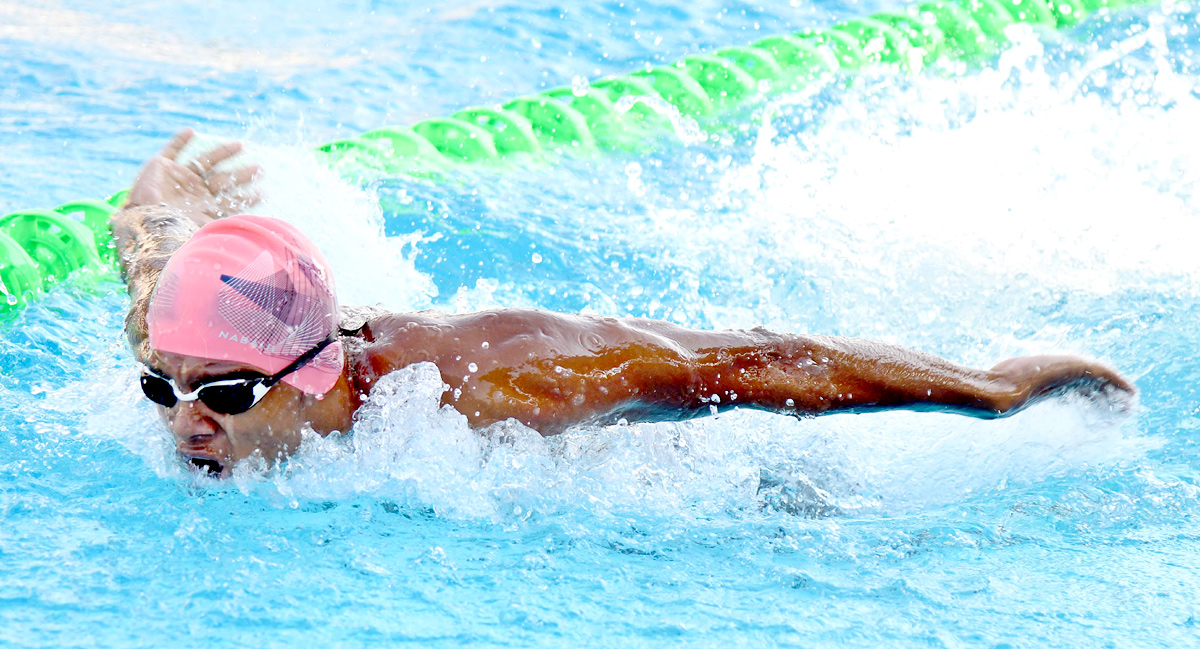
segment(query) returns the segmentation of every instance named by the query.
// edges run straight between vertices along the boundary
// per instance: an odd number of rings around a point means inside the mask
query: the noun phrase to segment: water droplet
[[[787,407],[794,407],[795,403],[793,399],[789,398],[788,398],[785,403]]]
[[[474,373],[478,371],[478,365],[472,362],[468,364],[468,370],[472,373]]]
[[[538,253],[533,253],[531,259],[534,264],[538,264],[543,261],[543,257]]]
[[[489,342],[485,341],[481,343],[481,348],[485,350],[489,348],[490,346]]]

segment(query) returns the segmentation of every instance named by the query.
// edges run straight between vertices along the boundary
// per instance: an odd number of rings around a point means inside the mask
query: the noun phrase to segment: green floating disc
[[[908,36],[910,45],[924,50],[923,61],[924,65],[931,65],[944,54],[945,46],[945,36],[935,25],[923,23],[920,19],[905,14],[899,13],[880,12],[871,17],[895,28]]]
[[[419,175],[424,172],[438,172],[453,164],[426,139],[408,127],[398,126],[396,127],[382,127],[364,133],[357,139],[374,143],[383,147],[378,153],[384,157],[380,165],[387,173],[414,173]]]
[[[746,73],[756,82],[766,81],[770,82],[780,79],[784,73],[780,64],[770,52],[756,47],[730,47],[716,51],[715,55],[729,60]]]
[[[496,161],[500,158],[492,135],[486,130],[474,124],[453,118],[431,118],[415,124],[413,130],[428,141],[441,153],[450,158],[470,162]]]
[[[1124,8],[1136,4],[1140,4],[1139,2],[1126,0],[1082,0],[1082,5],[1085,10],[1089,12],[1094,12],[1103,9],[1107,9],[1112,10]]]
[[[47,210],[28,210],[7,215],[0,219],[0,229],[20,245],[34,262],[41,277],[43,288],[47,288],[64,279],[73,271],[86,267],[95,267],[99,265],[99,259],[93,244],[95,235],[82,224],[59,213]]]
[[[20,245],[6,234],[0,231],[0,320],[14,317],[37,291],[42,283],[34,262]]]
[[[358,137],[337,140],[320,145],[314,150],[331,156],[327,163],[344,174],[348,173],[356,175],[364,171],[379,172],[386,172],[388,157],[386,148],[386,143]]]
[[[541,147],[534,133],[532,124],[524,117],[508,110],[479,107],[466,109],[453,114],[452,117],[475,125],[489,132],[492,136],[496,150],[502,157],[517,153],[536,154],[541,152]]]
[[[533,96],[514,99],[502,107],[523,117],[531,123],[533,131],[544,149],[555,150],[570,149],[573,153],[587,154],[596,152],[596,142],[588,127],[586,118],[578,111],[560,100],[546,96]]]
[[[627,97],[633,98],[642,97],[666,101],[646,79],[630,76],[621,76],[604,79],[591,84],[591,88],[604,94],[616,107],[620,100]],[[622,116],[625,122],[635,131],[650,132],[669,132],[672,128],[670,120],[660,114],[650,106],[642,102],[634,102]]]
[[[1057,27],[1062,28],[1071,26],[1082,20],[1089,12],[1084,6],[1082,0],[1049,0],[1050,7],[1055,19]]]
[[[713,103],[707,94],[697,81],[683,71],[672,66],[662,66],[649,70],[634,73],[630,76],[646,80],[663,99],[677,108],[682,115],[700,118],[711,115],[714,111]]]
[[[994,50],[987,36],[976,21],[961,6],[947,2],[937,1],[922,4],[917,7],[920,16],[926,20],[931,20],[942,32],[945,37],[946,55],[963,60],[973,60],[993,55]]]
[[[1005,29],[1014,22],[1012,17],[999,0],[960,0],[960,3],[975,21],[983,33],[987,35],[995,45],[1000,45],[1007,43]]]
[[[579,112],[584,118],[588,128],[598,145],[613,148],[628,148],[637,134],[630,132],[634,129],[632,123],[624,118],[608,95],[604,90],[590,86],[581,91],[571,88],[557,88],[546,91],[541,94],[558,100]]]
[[[909,62],[908,55],[912,48],[906,36],[890,25],[870,18],[863,18],[848,21],[834,26],[830,31],[839,31],[849,34],[857,40],[870,63],[887,63],[907,66]]]
[[[807,30],[795,34],[794,38],[823,47],[827,47],[833,54],[837,61],[839,69],[848,70],[857,70],[868,63],[868,59],[859,41],[853,35],[839,30],[832,29],[828,30]]]
[[[751,46],[770,55],[780,67],[785,84],[795,87],[802,87],[833,70],[837,64],[830,61],[833,56],[820,52],[819,45],[808,41],[788,36],[766,38],[755,43]]]
[[[362,157],[374,159],[383,154],[381,143],[362,139],[361,137],[353,137],[329,142],[316,147],[317,151],[334,154],[339,154],[343,157]]]
[[[1057,21],[1053,12],[1044,0],[1007,0],[1001,3],[1008,11],[1015,21],[1051,27],[1057,27]]]
[[[128,196],[128,190],[123,190],[113,194],[105,200],[116,209],[120,209],[124,207]]]
[[[95,247],[101,259],[112,263],[116,258],[114,244],[108,223],[110,216],[118,210],[108,202],[95,200],[81,200],[63,204],[53,210],[66,216],[78,215],[78,219],[93,233]]]
[[[746,100],[758,93],[756,79],[727,59],[712,55],[691,55],[676,64],[677,68],[682,69],[698,83],[716,107],[728,107]]]

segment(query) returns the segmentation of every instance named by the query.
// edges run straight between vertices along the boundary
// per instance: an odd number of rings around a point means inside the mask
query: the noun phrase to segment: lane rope
[[[571,87],[555,88],[496,106],[466,108],[446,117],[433,117],[409,126],[384,127],[315,147],[324,162],[350,176],[444,176],[463,165],[506,167],[569,156],[590,156],[613,150],[634,150],[649,139],[674,132],[679,116],[707,122],[771,95],[796,90],[839,74],[849,76],[867,68],[909,73],[978,67],[995,58],[1006,45],[1005,29],[1017,22],[1043,29],[1070,28],[1094,12],[1108,12],[1155,2],[1151,0],[932,0],[898,11],[845,20],[829,27],[764,38],[751,44],[688,56],[674,63]],[[125,203],[126,190],[102,200],[73,201],[51,209],[22,210],[0,217],[0,321],[14,319],[28,303],[76,271],[111,272],[116,264],[107,218]]]

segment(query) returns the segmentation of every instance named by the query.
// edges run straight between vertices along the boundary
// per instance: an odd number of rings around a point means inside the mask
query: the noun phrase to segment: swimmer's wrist
[[[1020,409],[1025,403],[1027,399],[1018,385],[1010,379],[995,372],[989,372],[989,378],[984,392],[981,396],[980,402],[994,415],[1001,417],[1011,415]]]

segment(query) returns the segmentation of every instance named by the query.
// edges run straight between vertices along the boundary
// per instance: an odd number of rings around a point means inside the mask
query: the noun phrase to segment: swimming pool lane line
[[[1148,4],[1155,0],[931,0],[896,12],[886,11],[837,23],[830,27],[765,38],[750,44],[685,57],[674,63],[572,87],[555,88],[492,107],[465,108],[447,117],[433,117],[409,126],[384,127],[315,147],[324,162],[350,178],[407,175],[439,178],[465,165],[501,169],[559,157],[597,155],[606,150],[635,150],[651,137],[673,132],[682,117],[717,125],[722,115],[768,96],[870,68],[913,74],[952,63],[973,67],[995,58],[1007,41],[1004,29],[1017,22],[1043,29],[1070,28],[1091,13]],[[103,273],[117,266],[107,220],[125,202],[126,190],[103,200],[76,200],[51,209],[22,210],[0,217],[0,321],[13,319],[38,293],[47,291],[77,270],[90,269]]]

